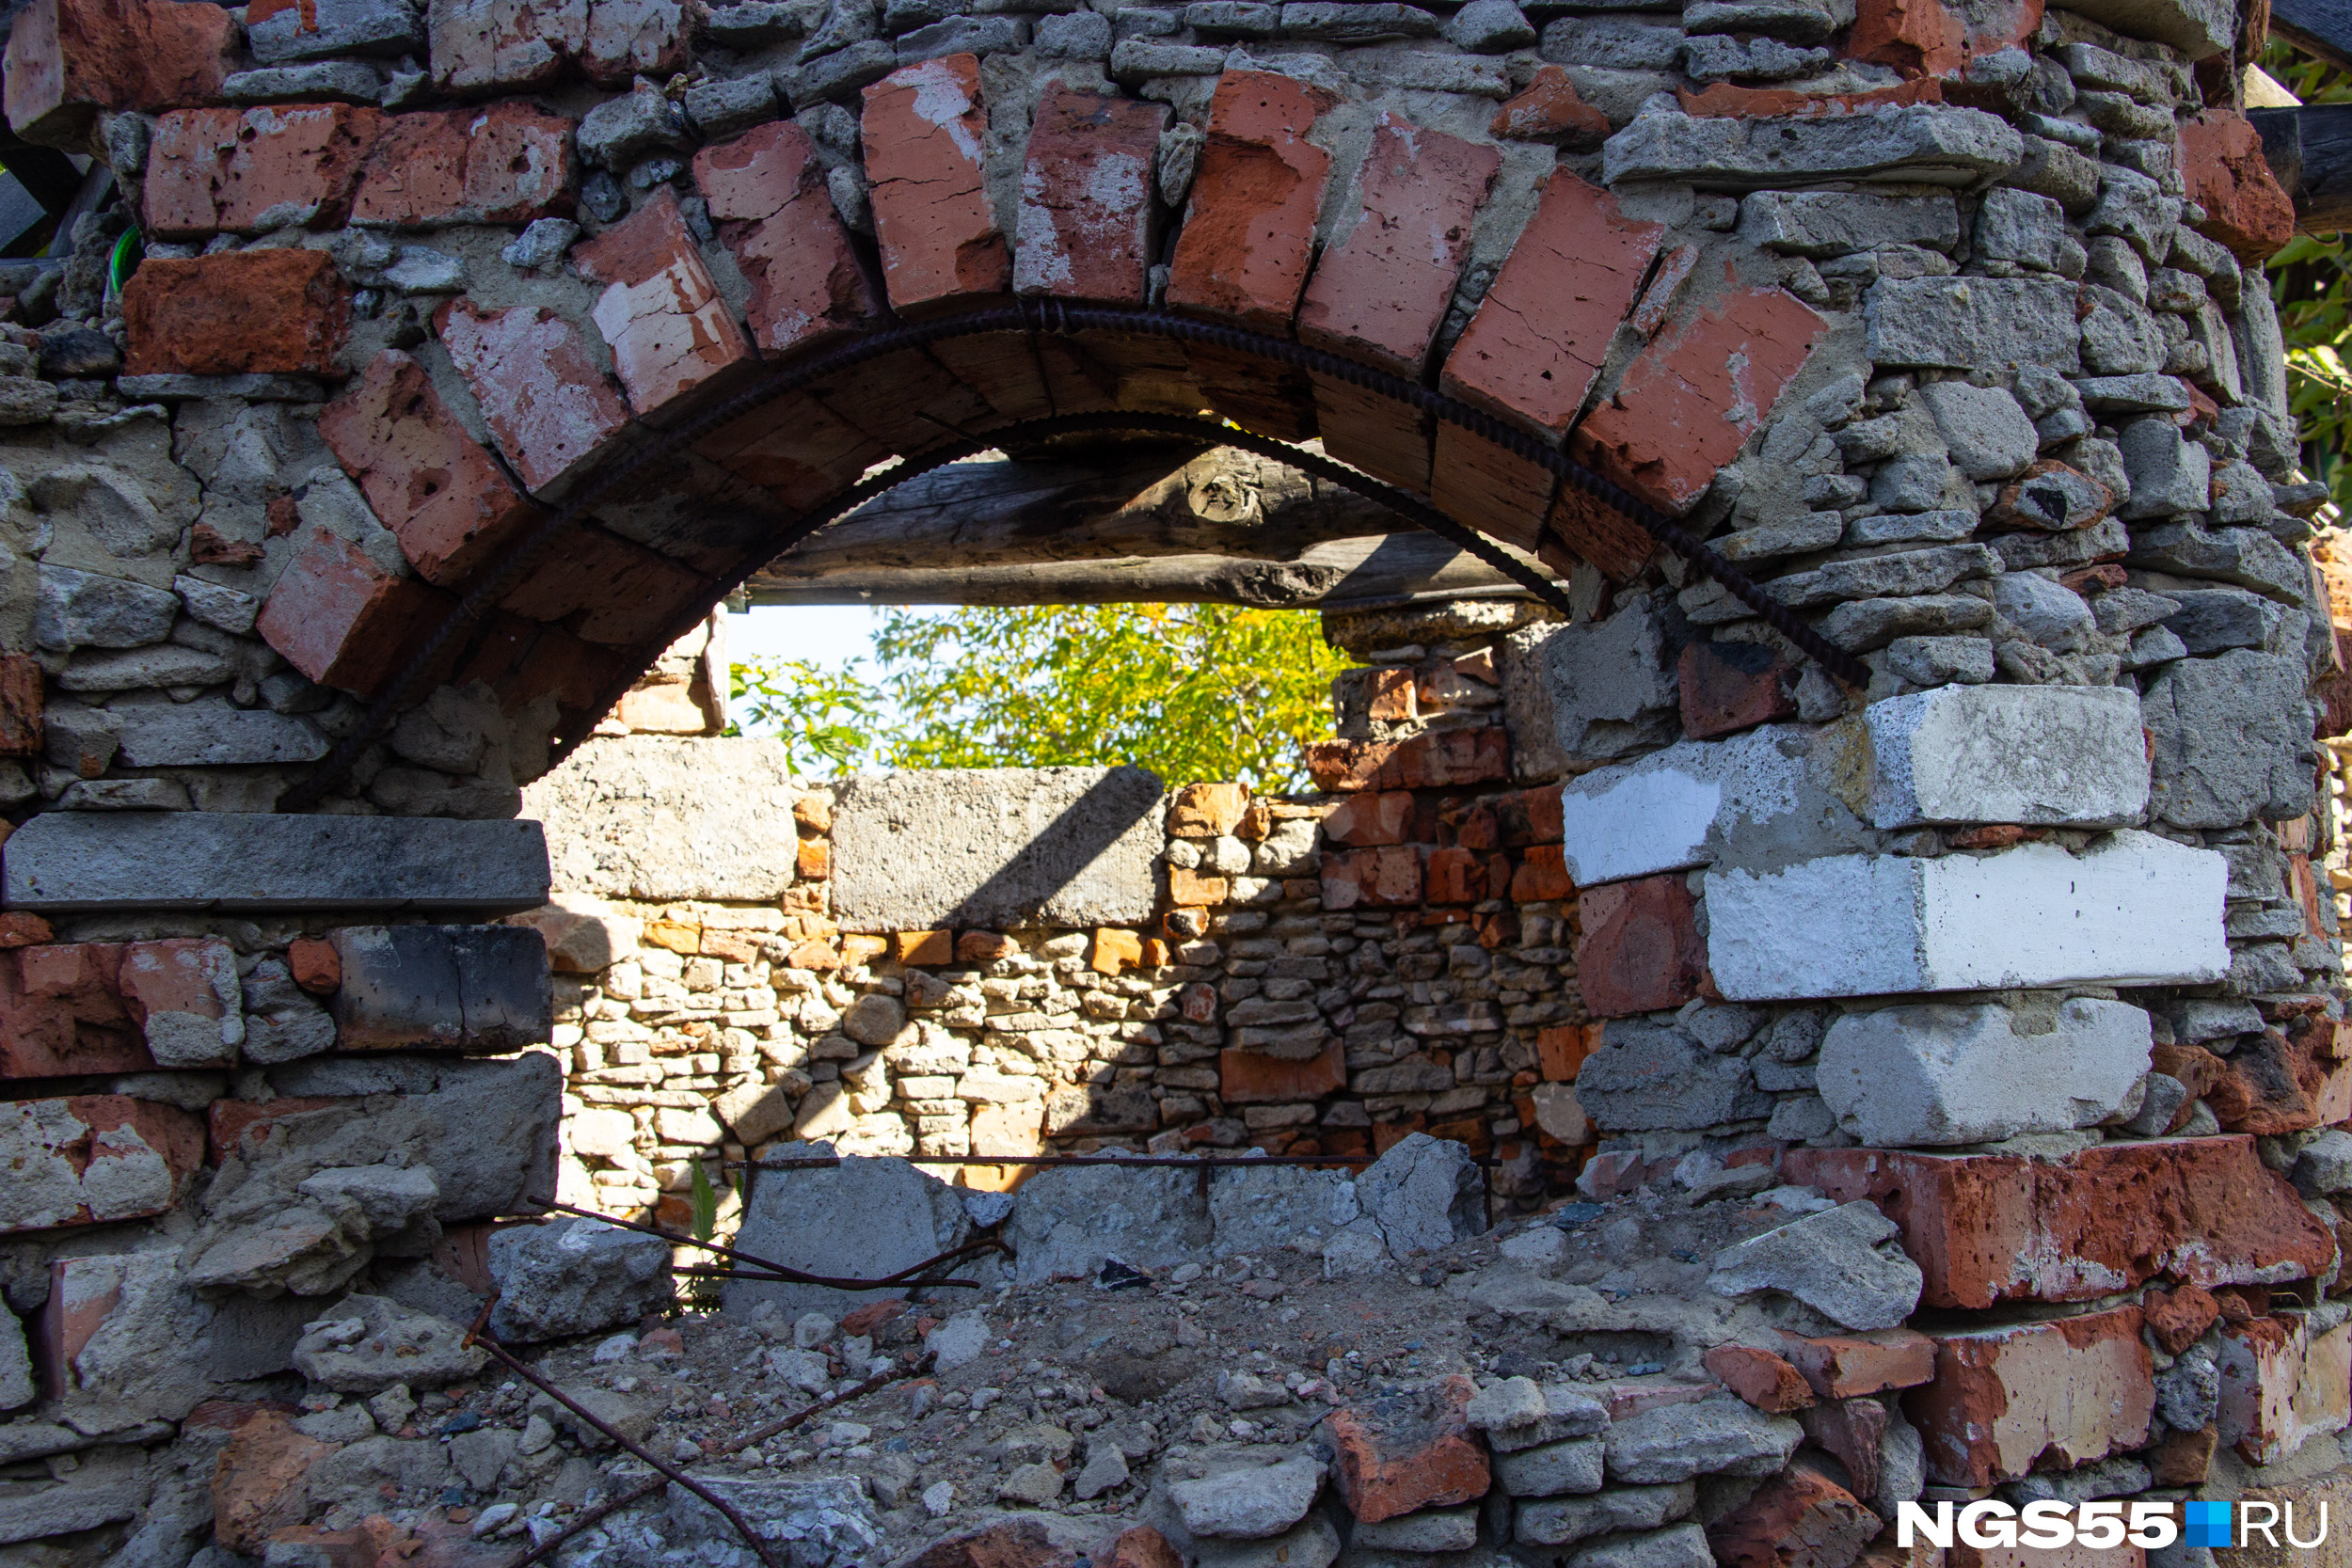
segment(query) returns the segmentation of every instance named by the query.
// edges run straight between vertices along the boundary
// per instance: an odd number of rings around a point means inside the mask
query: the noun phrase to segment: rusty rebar
[[[790,1268],[721,1243],[548,1199],[547,1208],[665,1239],[675,1244],[691,1245],[765,1271],[771,1282],[803,1284],[846,1291],[886,1289],[909,1282],[910,1278],[925,1270],[984,1250],[1010,1250],[1004,1243],[992,1236],[934,1257],[879,1279],[850,1278],[819,1275]]]
[[[767,1568],[789,1568],[772,1553],[770,1544],[733,1506],[675,1465],[667,1463],[594,1414],[508,1351],[486,1327],[489,1306],[486,1302],[476,1329],[466,1336],[467,1346],[478,1346],[512,1371],[525,1379],[608,1439],[637,1457],[663,1476],[680,1485],[717,1511],[741,1537]]]
[[[878,1373],[852,1388],[821,1399],[788,1417],[709,1449],[705,1455],[711,1458],[738,1452],[766,1439],[795,1429],[820,1413],[866,1396],[892,1383],[917,1376],[925,1370],[929,1356],[905,1370]],[[529,1568],[561,1548],[566,1543],[615,1513],[659,1492],[665,1481],[648,1481],[586,1510],[544,1543],[536,1543],[503,1568]]]

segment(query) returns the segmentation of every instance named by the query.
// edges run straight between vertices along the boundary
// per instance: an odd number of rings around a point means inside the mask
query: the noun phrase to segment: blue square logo
[[[2232,1504],[2227,1501],[2191,1500],[2185,1503],[2185,1523],[2184,1545],[2226,1548],[2233,1544],[2231,1533]]]

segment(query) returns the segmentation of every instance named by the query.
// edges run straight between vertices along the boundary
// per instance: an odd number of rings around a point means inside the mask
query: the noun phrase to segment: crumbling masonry
[[[4,107],[13,135],[90,160],[61,260],[0,262],[0,1548],[39,1568],[502,1568],[542,1549],[566,1567],[1429,1568],[1810,1568],[2286,1562],[2284,1547],[1901,1545],[1902,1503],[2232,1497],[2351,1513],[2352,1046],[2343,1024],[2338,756],[2313,738],[2352,730],[2324,489],[2301,472],[2263,261],[2296,221],[2242,109],[2269,11],[2210,0],[31,0],[9,24]],[[1133,463],[1137,424],[1157,439],[1316,441],[1374,504],[1438,527],[1456,555],[1408,582],[1311,549],[1200,592],[1320,607],[1351,668],[1302,797],[1096,769],[790,780],[762,742],[722,740],[714,607],[831,518],[946,462]],[[1278,483],[1262,471],[1187,506],[1241,556]],[[1128,1150],[1188,1164],[962,1164]],[[707,1220],[743,1257],[673,1246]]]

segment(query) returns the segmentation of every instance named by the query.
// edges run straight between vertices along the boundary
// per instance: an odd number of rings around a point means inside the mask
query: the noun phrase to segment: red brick
[[[2328,1266],[2335,1256],[2332,1237],[2280,1178],[2263,1167],[2248,1136],[2222,1136],[2094,1147],[2055,1162],[1993,1155],[1939,1155],[1881,1150],[1791,1149],[1783,1159],[1788,1180],[1817,1187],[1841,1201],[1869,1197],[1903,1228],[1903,1247],[1923,1269],[1923,1306],[1981,1308],[2002,1300],[2088,1300],[2136,1287],[2163,1273],[2205,1287],[2306,1276]]]
[[[14,20],[5,52],[5,113],[11,131],[30,141],[82,151],[86,133],[99,110],[159,111],[215,102],[238,41],[236,24],[220,6],[177,0],[33,0]]]
[[[426,580],[454,586],[505,548],[538,515],[486,451],[468,436],[416,359],[395,349],[380,353],[346,392],[319,415],[318,429],[343,468],[358,483],[375,515],[396,535],[405,556]]]
[[[1041,1520],[1033,1517],[994,1524],[977,1531],[935,1542],[909,1563],[907,1568],[1072,1568],[1076,1560],[1072,1553],[1054,1544]],[[1135,1560],[1156,1568],[1156,1557],[1146,1555]],[[1136,1541],[1130,1549],[1144,1553],[1147,1544]],[[1156,1531],[1130,1530],[1127,1534],[1148,1533],[1157,1535]]]
[[[1696,907],[1682,873],[1672,873],[1582,890],[1579,902],[1582,931],[1575,951],[1579,984],[1588,1012],[1606,1019],[1676,1006],[1696,998],[1705,971],[1705,949],[1695,928]]]
[[[1564,850],[1560,845],[1531,847],[1523,852],[1511,879],[1508,895],[1513,903],[1548,902],[1565,900],[1575,895],[1575,886],[1565,868]]]
[[[2148,1329],[2159,1347],[2170,1355],[2182,1353],[2210,1327],[2220,1312],[2214,1294],[2194,1285],[2182,1285],[2169,1291],[2152,1288],[2146,1291],[2141,1304]]]
[[[1339,1409],[1329,1418],[1329,1435],[1337,1450],[1336,1480],[1341,1495],[1359,1522],[1377,1522],[1424,1509],[1472,1501],[1486,1495],[1491,1481],[1486,1451],[1469,1434],[1465,1410],[1476,1388],[1470,1378],[1456,1372],[1422,1387],[1404,1390]]]
[[[530,490],[538,492],[581,469],[629,424],[628,409],[600,371],[578,328],[543,308],[522,306],[486,312],[461,297],[445,304],[436,315],[436,328],[453,362],[475,394],[494,439]]]
[[[204,1157],[203,1127],[197,1117],[175,1107],[121,1096],[93,1095],[56,1099],[10,1101],[0,1106],[0,1146],[10,1178],[7,1193],[0,1196],[0,1231],[20,1231],[117,1222],[167,1212],[176,1205]]]
[[[1390,788],[1456,788],[1501,782],[1508,776],[1509,737],[1500,726],[1471,730],[1426,731],[1397,745],[1382,765],[1381,785]]]
[[[1425,899],[1429,904],[1444,906],[1469,904],[1482,901],[1490,895],[1486,858],[1475,851],[1453,846],[1431,850],[1424,865]]]
[[[1396,749],[1394,742],[1327,741],[1310,741],[1305,748],[1305,764],[1315,789],[1327,793],[1351,793],[1375,787],[1382,768]]]
[[[816,400],[801,396],[778,397],[696,443],[696,452],[768,492],[780,504],[801,511],[818,506],[856,481],[865,469],[889,454],[883,448]]]
[[[520,224],[570,211],[573,166],[572,120],[519,103],[500,103],[478,108],[389,116],[362,170],[352,208],[356,222],[396,227],[434,227],[464,223]]]
[[[459,683],[479,679],[492,686],[503,707],[514,712],[547,693],[556,697],[565,733],[579,733],[601,719],[642,669],[632,657],[583,641],[568,633],[509,614],[495,614],[453,678]]]
[[[583,529],[562,547],[549,551],[501,602],[501,609],[535,621],[563,624],[564,629],[589,642],[629,648],[661,634],[697,604],[716,595],[717,587],[671,559],[601,530]]]
[[[291,976],[304,990],[322,995],[333,992],[341,984],[340,956],[332,942],[321,938],[295,938],[288,946],[287,962]]]
[[[167,939],[130,943],[123,949],[119,977],[122,1007],[139,1031],[155,1063],[168,1068],[231,1067],[237,1062],[236,1043],[242,1038],[242,1001],[234,951],[223,938],[210,937]]]
[[[1793,1467],[1767,1481],[1742,1504],[1711,1522],[1705,1532],[1716,1561],[1727,1568],[1847,1568],[1881,1528],[1882,1520],[1846,1490],[1810,1468]]]
[[[1321,881],[1325,909],[1336,911],[1360,907],[1406,907],[1422,902],[1423,886],[1421,858],[1409,845],[1326,854],[1322,858]]]
[[[154,132],[140,197],[146,230],[161,239],[201,238],[221,230],[248,234],[261,230],[264,213],[288,207],[312,209],[307,227],[334,228],[345,222],[361,161],[374,142],[384,119],[378,110],[343,104],[309,104],[240,110],[223,108],[177,111],[162,116]]]
[[[1628,581],[1640,573],[1659,547],[1654,538],[1629,516],[1587,493],[1571,479],[1563,479],[1545,522],[1544,535],[1534,548],[1541,561],[1565,577],[1578,561],[1587,562],[1616,581]],[[1565,568],[1556,558],[1556,546],[1565,546],[1571,559]]]
[[[2314,1060],[2311,1052],[2276,1030],[2268,1030],[2252,1045],[2242,1046],[2226,1058],[2217,1057],[2202,1097],[2225,1130],[2265,1136],[2312,1129],[2328,1121],[2321,1105],[2330,1087],[2330,1066]]]
[[[1679,704],[1684,732],[1692,738],[1709,738],[1797,716],[1793,688],[1802,667],[1771,644],[1756,642],[1694,642],[1684,650],[1677,663]]]
[[[1325,376],[1311,374],[1317,427],[1327,453],[1379,480],[1420,495],[1430,490],[1435,423],[1431,417],[1395,400]]]
[[[2352,1418],[2352,1324],[2342,1324],[2317,1337],[2308,1335],[2300,1316],[2277,1315],[2222,1328],[2218,1356],[2220,1386],[2217,1436],[2249,1465],[2268,1465],[2293,1455],[2312,1438],[2343,1431]]]
[[[29,653],[0,654],[0,755],[38,755],[44,750],[43,695],[43,673],[37,657]]]
[[[1500,106],[1488,127],[1490,135],[1504,138],[1548,142],[1576,150],[1595,150],[1611,133],[1611,122],[1604,112],[1581,101],[1565,69],[1555,64],[1538,67],[1527,87]]]
[[[1551,175],[1534,213],[1496,277],[1479,310],[1445,362],[1444,389],[1543,435],[1563,435],[1579,415],[1617,326],[1630,309],[1664,231],[1661,224],[1625,219],[1614,198],[1562,168]]]
[[[1334,1037],[1319,1054],[1303,1060],[1285,1059],[1253,1051],[1228,1048],[1219,1053],[1219,1096],[1226,1104],[1293,1102],[1320,1099],[1347,1086],[1343,1043]]]
[[[1541,786],[1495,798],[1489,804],[1494,811],[1502,844],[1510,847],[1525,847],[1533,845],[1560,844],[1564,837],[1564,808],[1560,788]]]
[[[1732,295],[1677,331],[1654,339],[1628,369],[1618,388],[1577,430],[1573,447],[1590,465],[1661,510],[1677,515],[1698,502],[1718,468],[1736,455],[1748,436],[1764,420],[1782,389],[1804,363],[1826,325],[1812,309],[1779,289],[1757,289]]]
[[[1152,251],[1156,150],[1168,111],[1158,104],[1073,89],[1057,81],[1048,83],[1031,120],[1017,221],[1012,283],[1017,293],[1142,305]]]
[[[1124,1529],[1091,1554],[1095,1568],[1182,1568],[1182,1560],[1162,1533],[1149,1526],[1136,1526]]]
[[[1898,67],[1909,75],[1954,76],[1963,69],[1967,58],[1967,31],[1960,17],[1937,0],[1861,0],[1846,51],[1856,59]]]
[[[441,0],[430,12],[430,54],[436,86],[465,96],[538,87],[556,80],[574,65],[602,86],[625,88],[637,74],[661,81],[688,66],[691,8],[639,4],[627,0]]]
[[[2190,198],[2206,208],[2207,218],[2197,226],[2202,233],[2222,243],[2248,264],[2259,264],[2293,238],[2295,216],[2292,201],[2281,189],[2264,156],[2261,136],[2243,115],[2218,107],[2179,121],[2180,169]]]
[[[54,929],[43,917],[25,911],[0,911],[0,950],[41,944],[54,941]]]
[[[1323,250],[1296,317],[1301,341],[1419,379],[1452,297],[1470,239],[1472,220],[1502,166],[1498,150],[1411,124],[1385,111],[1376,122],[1359,180],[1361,213],[1344,238]]]
[[[2154,1402],[2153,1359],[2140,1336],[2141,1318],[2135,1305],[2077,1317],[1937,1336],[1936,1377],[1905,1397],[1904,1409],[1925,1438],[1928,1479],[1946,1485],[1979,1486],[2024,1476],[2041,1461],[2064,1469],[2142,1445],[2147,1439]]]
[[[1491,537],[1532,552],[1541,535],[1557,480],[1550,471],[1449,421],[1437,424],[1429,496],[1433,504],[1447,515]]]
[[[120,998],[120,943],[65,943],[26,946],[0,953],[0,1076],[14,1079],[149,1070],[155,1065]]]
[[[1875,1496],[1880,1490],[1880,1458],[1882,1444],[1890,1424],[1887,1404],[1867,1397],[1824,1402],[1804,1411],[1799,1418],[1809,1440],[1837,1460],[1851,1476],[1852,1489],[1863,1496]]]
[[[332,374],[348,322],[349,297],[330,257],[321,251],[287,248],[236,252],[183,259],[151,258],[142,264],[122,292],[127,338],[124,374],[231,374],[248,372]]]
[[[1219,78],[1166,296],[1170,309],[1228,318],[1261,328],[1286,332],[1298,303],[1312,256],[1315,224],[1329,174],[1330,155],[1306,139],[1314,121],[1337,103],[1330,93],[1289,77],[1264,71],[1229,71]]]
[[[312,533],[284,568],[257,619],[256,629],[267,643],[310,679],[367,696],[377,695],[455,602],[416,578],[392,577],[342,537],[319,529]]]
[[[1215,836],[1232,834],[1240,825],[1250,804],[1249,787],[1240,783],[1219,782],[1186,785],[1173,792],[1168,804],[1168,830],[1171,834],[1183,836]]]
[[[1844,1400],[1926,1384],[1934,1374],[1936,1351],[1934,1342],[1920,1333],[1904,1327],[1853,1334],[1805,1338],[1783,1332],[1784,1349],[1790,1361],[1822,1400]]]
[[[2217,1428],[2211,1424],[2192,1432],[2172,1431],[2143,1453],[2154,1484],[2160,1487],[2200,1487],[2207,1481],[2218,1438]]]
[[[1324,818],[1323,831],[1329,843],[1355,847],[1403,844],[1411,836],[1416,810],[1415,799],[1409,791],[1363,792],[1349,796]]]
[[[864,89],[862,130],[874,218],[889,300],[901,312],[966,296],[1001,294],[1009,285],[1010,261],[983,185],[982,147],[987,130],[977,56],[954,55],[902,68]]]
[[[1814,1404],[1815,1396],[1804,1377],[1788,1360],[1765,1349],[1727,1343],[1711,1348],[1703,1358],[1707,1370],[1755,1408],[1772,1414],[1784,1414]]]
[[[1544,1027],[1538,1030],[1536,1043],[1539,1069],[1543,1080],[1550,1082],[1573,1082],[1579,1074],[1581,1063],[1598,1047],[1600,1028],[1598,1024],[1568,1024]]]
[[[807,133],[788,119],[766,123],[733,140],[701,149],[693,159],[694,176],[723,241],[752,285],[747,313],[754,341],[764,353],[776,355],[875,325],[882,313],[877,294],[828,195],[825,169]]]
[[[236,1428],[212,1474],[212,1497],[215,1539],[230,1551],[259,1557],[276,1532],[301,1524],[308,1498],[302,1481],[310,1466],[337,1451],[340,1446],[309,1437],[294,1429],[290,1413],[266,1409]]]
[[[612,352],[615,372],[636,412],[654,420],[680,398],[752,356],[752,350],[685,226],[674,195],[665,185],[624,220],[571,250],[570,261],[583,278],[607,285],[590,314]]]

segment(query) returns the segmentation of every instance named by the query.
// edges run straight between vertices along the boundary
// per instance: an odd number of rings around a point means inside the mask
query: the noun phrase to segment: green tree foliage
[[[2268,273],[2287,350],[2288,389],[2292,409],[2302,431],[2305,471],[2328,484],[2338,506],[2352,507],[2352,467],[2344,461],[2352,441],[2352,258],[2342,233],[2320,237],[2298,235],[2268,263]],[[2273,42],[2263,55],[2262,68],[2305,103],[2352,103],[2352,76]]]
[[[750,731],[771,736],[786,743],[789,769],[796,775],[812,776],[852,770],[869,754],[872,731],[887,706],[882,693],[863,675],[859,659],[840,671],[828,671],[811,661],[792,659],[757,659],[730,665],[731,708],[739,716],[725,733],[736,736]]]
[[[779,660],[737,666],[736,689],[755,695],[751,728],[777,724],[795,745],[846,771],[862,767],[938,768],[1133,764],[1152,769],[1169,785],[1235,778],[1265,791],[1303,787],[1303,747],[1331,734],[1330,679],[1348,664],[1323,642],[1316,614],[1216,606],[1139,604],[1031,608],[968,608],[944,615],[893,610],[875,637],[883,673],[869,681],[858,661],[838,674]]]

